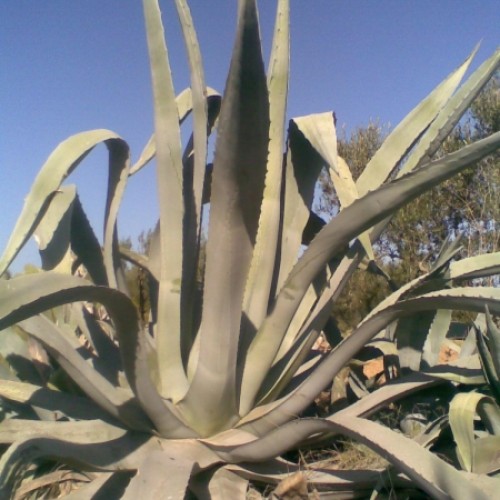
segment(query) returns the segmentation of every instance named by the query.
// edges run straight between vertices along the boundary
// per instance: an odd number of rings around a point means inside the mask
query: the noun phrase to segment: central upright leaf
[[[265,179],[269,137],[269,107],[266,77],[262,56],[257,12],[254,0],[240,2],[237,35],[219,119],[215,154],[205,277],[204,301],[200,334],[200,352],[192,385],[184,401],[188,414],[193,407],[192,424],[200,433],[208,433],[237,415],[236,361],[244,291],[257,233]]]

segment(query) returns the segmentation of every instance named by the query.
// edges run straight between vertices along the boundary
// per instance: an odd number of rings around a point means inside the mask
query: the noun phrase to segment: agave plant
[[[499,348],[500,332],[486,307],[486,314],[478,317],[474,325],[474,331],[485,380],[491,394],[474,391],[458,394],[451,400],[449,415],[449,423],[456,445],[456,453],[460,466],[467,471],[498,476],[500,469],[500,457],[498,453],[500,446],[500,394],[499,390],[500,356]]]
[[[283,152],[289,67],[289,1],[279,0],[271,56],[266,76],[261,50],[256,0],[239,1],[237,33],[223,97],[206,86],[199,47],[186,1],[175,0],[191,69],[191,88],[175,96],[158,0],[143,0],[153,86],[156,131],[137,162],[132,166],[127,143],[111,130],[93,130],[70,137],[55,149],[37,176],[0,262],[0,273],[4,273],[26,241],[35,233],[39,243],[43,269],[38,273],[0,280],[0,328],[17,350],[4,354],[0,395],[7,404],[0,427],[1,442],[10,446],[0,460],[0,493],[7,499],[19,486],[28,463],[49,459],[93,473],[76,494],[88,499],[97,492],[128,499],[137,494],[151,498],[184,498],[187,491],[200,498],[244,498],[249,480],[275,483],[298,468],[280,457],[286,451],[340,432],[363,442],[392,462],[399,473],[392,484],[414,484],[436,498],[486,498],[499,484],[488,478],[458,471],[413,441],[363,417],[390,400],[436,380],[428,374],[402,380],[325,419],[298,417],[356,353],[390,323],[415,313],[457,309],[500,313],[500,290],[492,288],[451,287],[458,279],[498,271],[500,256],[495,254],[452,264],[450,257],[442,258],[431,272],[393,293],[325,356],[310,356],[311,348],[326,326],[332,304],[364,257],[374,262],[372,246],[393,213],[412,199],[498,149],[499,133],[436,160],[430,158],[496,69],[500,59],[498,50],[456,91],[472,55],[407,116],[386,141],[355,183],[345,162],[337,155],[334,118],[331,112],[291,119]],[[116,220],[127,181],[155,157],[160,219],[147,256],[119,251]],[[109,149],[109,177],[102,248],[90,226],[74,187],[61,184],[100,142]],[[326,166],[343,207],[338,216],[316,232],[318,219],[310,210],[318,174]],[[356,490],[374,487],[380,476],[371,471],[342,474],[317,469],[307,480],[330,490]],[[128,296],[123,274],[124,257],[142,268],[150,280],[151,309],[145,319]],[[193,116],[193,134],[182,152],[180,126],[190,112]],[[207,226],[206,263],[201,284],[197,274],[203,230]],[[216,130],[214,162],[207,165],[207,136]],[[208,225],[203,219],[203,204],[210,202]]]
[[[477,326],[453,320],[452,309],[436,309],[411,313],[394,321],[365,345],[365,358],[383,358],[383,369],[378,362],[379,370],[374,376],[390,378],[404,374],[419,372],[457,384],[474,385],[486,383],[481,370],[481,360],[478,354],[475,341]],[[461,249],[460,243],[461,237],[448,238],[428,271],[396,291],[374,310],[375,312],[389,303],[393,303],[403,297],[407,298],[420,296],[424,292],[429,292],[460,285],[465,281],[475,280],[498,273],[498,253],[475,256],[460,260],[454,260]],[[359,369],[349,374],[348,383],[354,395],[361,397],[377,384],[375,378],[367,379]],[[452,359],[440,359],[444,353],[443,348],[455,353]],[[353,359],[354,366],[359,365],[359,359]],[[461,339],[458,343],[452,339],[457,336]]]

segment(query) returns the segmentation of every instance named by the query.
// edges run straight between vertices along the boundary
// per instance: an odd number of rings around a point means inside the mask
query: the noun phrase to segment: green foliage
[[[8,499],[22,480],[26,464],[56,459],[65,465],[112,473],[112,486],[105,485],[110,476],[98,476],[78,494],[84,497],[104,493],[126,498],[145,494],[183,499],[188,491],[200,498],[244,498],[249,479],[271,483],[298,468],[280,457],[286,452],[339,432],[370,447],[431,496],[481,498],[499,486],[480,476],[475,483],[413,440],[364,418],[381,406],[437,378],[436,374],[410,381],[403,379],[326,418],[298,418],[362,348],[409,315],[428,315],[426,343],[420,350],[409,339],[405,347],[414,353],[408,364],[430,365],[448,317],[443,311],[459,309],[500,313],[500,290],[462,286],[464,280],[494,274],[500,266],[500,254],[452,262],[457,250],[448,244],[428,272],[395,290],[371,311],[330,353],[311,357],[311,349],[326,326],[331,308],[367,255],[372,261],[367,268],[381,275],[372,247],[391,216],[421,195],[499,149],[499,132],[433,161],[428,160],[498,65],[500,52],[495,53],[457,90],[473,54],[418,105],[386,139],[356,181],[337,151],[335,123],[331,112],[292,119],[284,134],[289,68],[289,1],[279,0],[269,68],[265,74],[255,0],[240,1],[237,32],[224,96],[206,87],[199,47],[186,1],[175,0],[191,69],[191,89],[175,95],[158,0],[143,0],[153,87],[155,131],[135,165],[131,165],[127,143],[111,131],[99,130],[80,133],[62,142],[40,170],[0,262],[2,274],[35,230],[42,254],[42,271],[0,281],[0,329],[21,328],[23,339],[35,340],[63,378],[42,383],[31,374],[21,377],[9,372],[0,385],[0,398],[19,404],[26,412],[0,422],[0,441],[9,447],[0,460],[0,496]],[[144,254],[120,246],[116,223],[123,194],[131,177],[155,157],[159,198],[159,222],[151,235],[144,235]],[[60,185],[100,142],[109,148],[109,173],[103,243],[98,242],[74,188]],[[341,204],[340,213],[315,235],[308,227],[318,175],[326,166]],[[334,471],[319,471],[315,482],[332,490],[367,488],[356,474],[337,476]],[[147,278],[149,298],[130,299],[125,260]],[[193,113],[193,134],[182,149],[180,128],[187,114]],[[23,345],[17,347],[24,364],[37,368],[38,357]],[[214,164],[207,166],[207,141],[210,133],[217,133]],[[420,167],[405,175],[394,174],[401,163]],[[204,203],[210,203],[206,244],[204,238]],[[13,367],[7,355],[4,369]]]
[[[497,71],[482,93],[481,92],[471,105],[471,112],[473,120],[473,124],[476,136],[483,137],[500,130],[500,75]]]

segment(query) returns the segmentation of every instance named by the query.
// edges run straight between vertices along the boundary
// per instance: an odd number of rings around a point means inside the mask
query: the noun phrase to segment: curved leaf
[[[333,113],[323,113],[294,119],[300,131],[322,158],[326,165],[342,209],[351,204],[354,200],[359,198],[358,190],[356,184],[353,179],[349,167],[345,161],[337,156],[337,139],[335,125],[335,119]],[[360,240],[366,253],[370,260],[374,260],[373,250],[367,233],[360,235]]]
[[[422,362],[431,367],[437,364],[439,360],[439,355],[441,346],[445,339],[451,323],[452,318],[450,310],[437,310],[432,322],[423,347],[422,356]]]
[[[334,185],[342,208],[351,204],[354,200],[359,198],[359,194],[348,165],[342,157],[338,157],[337,162],[337,173],[330,168],[329,173]],[[369,233],[364,233],[358,238],[369,260],[374,261],[375,258],[369,235]]]
[[[11,498],[17,476],[29,463],[44,457],[54,459],[81,469],[100,470],[136,470],[142,461],[154,450],[159,449],[158,440],[143,433],[128,433],[121,437],[111,440],[92,443],[82,443],[39,436],[15,442],[0,458],[0,498]]]
[[[304,229],[310,217],[310,211],[313,201],[315,187],[323,165],[323,160],[300,131],[293,118],[289,123],[288,136],[288,150],[285,157],[284,188],[282,203],[282,230],[280,246],[279,274],[275,288],[279,292],[294,265],[297,261],[303,238]]]
[[[449,414],[449,422],[457,448],[457,455],[463,469],[470,472],[475,472],[474,456],[475,454],[475,444],[474,421],[476,414],[477,407],[482,400],[491,399],[482,394],[474,392],[468,393],[460,393],[456,395],[450,403]]]
[[[398,318],[410,315],[416,312],[438,309],[462,309],[480,312],[486,303],[493,309],[500,312],[500,289],[490,288],[459,288],[452,290],[445,290],[431,293],[396,303],[367,317],[351,334],[332,350],[302,384],[289,395],[264,414],[260,421],[256,421],[242,427],[256,433],[260,433],[264,429],[268,429],[286,422],[295,415],[299,415],[332,380],[348,361],[371,339],[381,330]]]
[[[103,142],[113,149],[114,145],[120,144],[119,148],[127,146],[123,140],[113,132],[106,130],[93,130],[74,135],[59,144],[49,157],[39,172],[25,201],[24,206],[2,256],[0,260],[0,276],[4,273],[12,261],[33,233],[48,207],[51,199],[55,194],[63,181],[79,164],[95,146]]]
[[[40,342],[51,356],[86,394],[101,407],[114,417],[139,430],[150,430],[151,426],[140,410],[134,404],[131,393],[122,389],[115,387],[82,358],[61,332],[58,327],[44,316],[38,315],[19,322],[19,326],[31,336]]]
[[[153,269],[149,262],[149,258],[139,253],[129,249],[125,247],[120,247],[121,258],[129,262],[138,267],[147,271],[152,275],[159,281],[160,278],[159,275],[155,275],[156,269]]]
[[[476,385],[485,383],[485,378],[482,373],[479,359],[477,355],[459,357],[457,360],[442,364],[439,364],[425,370],[426,374],[446,380],[465,385]]]
[[[478,325],[478,320],[474,326],[476,342],[481,362],[483,372],[493,394],[500,402],[500,332],[492,320],[488,307],[486,307],[486,329],[489,336],[485,336],[482,330]]]
[[[324,468],[323,464],[308,463],[307,476],[308,483],[329,492],[338,492],[341,496],[353,492],[363,498],[369,498],[375,487],[382,480],[386,479],[383,484],[392,489],[415,487],[410,479],[402,474],[389,473],[385,479],[379,470],[337,470],[329,468]],[[277,459],[259,463],[248,463],[240,465],[227,464],[226,469],[233,471],[245,478],[257,483],[278,483],[287,478],[292,474],[303,470],[302,466],[282,459]]]
[[[400,364],[401,368],[408,368],[415,371],[419,370],[422,364],[426,367],[432,367],[437,363],[441,346],[447,334],[451,321],[451,310],[442,310],[440,311],[428,311],[409,316],[398,320],[395,333],[396,344],[398,348]]]
[[[109,157],[109,172],[107,193],[105,211],[104,230],[103,253],[103,258],[108,280],[108,286],[119,289],[124,292],[127,290],[124,276],[118,249],[117,220],[118,211],[124,194],[129,174],[130,164],[130,154],[128,146],[124,141],[108,141]]]
[[[162,400],[150,378],[147,355],[148,349],[144,333],[139,328],[137,312],[129,298],[115,289],[94,286],[82,279],[50,272],[46,272],[42,274],[22,276],[8,280],[0,280],[0,330],[12,324],[16,323],[55,306],[81,300],[100,302],[106,307],[114,324],[119,342],[124,369],[131,387],[144,410],[155,425],[159,433],[173,437],[192,437],[194,433],[183,424],[169,401]]]
[[[496,435],[497,436],[490,436],[478,438],[475,443],[474,452],[474,472],[478,474],[491,475],[495,477],[500,469],[500,455],[498,451],[500,448],[500,436]]]
[[[285,424],[262,438],[241,446],[213,448],[225,460],[232,463],[245,462],[259,462],[279,455],[313,435],[322,432],[334,432],[341,433],[362,442],[387,459],[399,470],[408,476],[421,488],[434,498],[468,498],[487,499],[489,494],[493,493],[498,485],[498,481],[492,480],[482,482],[483,490],[472,482],[469,477],[462,474],[451,466],[412,440],[377,423],[355,417],[337,417],[334,422],[320,419],[301,419]]]
[[[89,420],[96,419],[104,421],[111,420],[109,414],[104,411],[87,398],[42,387],[24,382],[2,380],[0,386],[0,397],[13,401],[34,406],[46,410],[51,411],[57,420],[62,417],[80,420]]]
[[[498,381],[500,382],[500,329],[496,325],[493,320],[487,306],[486,307],[486,313],[487,329],[488,333],[487,342],[492,359],[495,369]]]
[[[427,368],[435,365],[438,360],[441,346],[448,332],[451,320],[451,310],[427,311],[414,316],[405,317],[397,321],[394,334],[398,348],[401,368],[409,368],[416,371],[420,369],[423,361]],[[452,242],[447,241],[444,245],[429,272],[419,276],[397,290],[383,300],[372,312],[380,310],[395,302],[401,298],[413,296],[423,290],[431,290],[443,287],[443,274],[447,274],[449,267],[454,264],[449,262],[459,250],[458,241]]]

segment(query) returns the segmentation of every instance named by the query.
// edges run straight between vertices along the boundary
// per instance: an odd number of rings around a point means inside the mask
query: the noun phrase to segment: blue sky
[[[37,171],[57,144],[74,133],[95,128],[110,128],[128,141],[135,160],[152,132],[151,90],[141,0],[1,0],[0,6],[0,202],[2,209],[0,228],[0,251],[4,248]],[[494,51],[500,40],[500,11],[497,0],[291,0],[291,75],[289,101],[289,117],[334,109],[340,124],[350,128],[367,123],[371,118],[394,125],[467,56],[477,42],[483,40],[472,69],[476,67]],[[190,3],[203,54],[207,83],[219,91],[223,90],[235,30],[236,0],[192,0]],[[120,237],[135,236],[155,223],[156,215],[154,173],[151,167],[132,178],[119,221]],[[106,154],[104,148],[98,148],[67,182],[76,183],[85,208],[97,233],[101,230],[105,191]],[[176,88],[178,92],[188,86],[189,78],[183,45],[172,0],[162,0],[161,4]],[[260,14],[265,61],[268,56],[274,20],[275,0],[259,0]],[[34,244],[19,256],[15,271],[27,261],[39,263]]]

